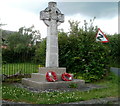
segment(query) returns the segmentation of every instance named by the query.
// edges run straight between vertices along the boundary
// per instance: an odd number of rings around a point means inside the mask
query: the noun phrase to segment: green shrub
[[[111,67],[120,67],[120,55],[119,57],[120,51],[120,34],[116,34],[109,36],[109,41],[108,45],[110,53],[109,52],[110,62]]]
[[[35,53],[34,61],[40,64],[41,65],[45,66],[45,62],[46,50],[46,39],[42,39],[40,43],[36,48]]]
[[[98,80],[102,78],[106,75],[108,62],[108,52],[106,47],[102,44],[98,42],[96,42],[88,44],[88,45],[77,41],[78,40],[80,39],[78,38],[71,38],[70,40],[72,39],[73,41],[69,41],[69,38],[67,42],[69,42],[72,44],[68,44],[67,47],[59,51],[60,55],[60,65],[61,67],[65,66],[67,68],[67,72],[74,73],[72,72],[77,73],[81,73],[86,80],[90,80],[90,82],[96,80]],[[75,39],[76,41],[74,41]],[[66,51],[63,51],[64,50]]]
[[[96,34],[97,33],[95,28],[93,27],[91,28],[89,28],[84,31],[84,29],[79,29],[79,28],[75,31],[71,31],[75,29],[73,28],[71,28],[71,30],[69,36],[66,36],[66,34],[62,32],[60,33],[59,34],[59,62],[61,67],[65,67],[67,68],[67,72],[74,73],[80,73],[83,78],[88,82],[99,80],[103,78],[108,72],[108,54],[109,50],[107,46],[104,44],[100,42],[96,42],[95,40]],[[73,26],[71,25],[73,27],[74,27],[74,22],[73,21]],[[72,24],[72,22],[70,23]],[[75,28],[76,30],[76,27]],[[75,25],[76,25],[77,23]]]
[[[35,54],[35,47],[27,47],[23,49],[19,52],[13,51],[15,50],[7,49],[2,49],[2,58],[3,64],[6,63],[13,63],[26,62],[33,62],[33,58]]]

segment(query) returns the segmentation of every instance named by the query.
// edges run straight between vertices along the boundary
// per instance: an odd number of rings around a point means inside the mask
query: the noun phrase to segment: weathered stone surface
[[[51,71],[57,72],[55,73],[57,74],[64,74],[62,73],[66,72],[66,68],[52,68],[40,67],[39,69],[39,73],[44,74],[46,74],[46,72]]]
[[[34,81],[29,78],[24,78],[22,81],[22,83],[31,87],[35,87],[33,88],[43,90],[53,89],[66,88],[68,88],[71,83],[75,83],[79,86],[77,87],[80,88],[84,86],[85,85],[85,81],[83,80],[78,80],[78,79],[71,81],[63,81],[49,82],[40,82]]]
[[[36,73],[32,73],[31,78],[31,80],[41,82],[49,82],[47,81],[45,75],[46,77],[46,74]],[[57,74],[58,81],[62,81],[61,74]],[[73,74],[70,75],[73,77]]]
[[[59,67],[59,66],[58,57],[59,59],[58,50],[58,37],[57,26],[61,24],[60,23],[64,22],[64,16],[65,15],[61,14],[60,10],[56,7],[57,5],[57,3],[55,2],[49,2],[48,7],[44,10],[40,12],[40,19],[44,21],[44,22],[47,26],[47,38],[46,53],[46,67]]]

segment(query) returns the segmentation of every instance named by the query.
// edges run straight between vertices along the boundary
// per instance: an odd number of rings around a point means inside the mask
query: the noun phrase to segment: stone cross
[[[55,2],[49,2],[48,7],[44,10],[40,12],[40,19],[44,21],[44,22],[47,26],[47,36],[46,51],[46,67],[59,67],[58,56],[59,58],[58,51],[58,37],[57,26],[64,22],[64,14],[61,14],[61,11],[56,7],[57,3]]]

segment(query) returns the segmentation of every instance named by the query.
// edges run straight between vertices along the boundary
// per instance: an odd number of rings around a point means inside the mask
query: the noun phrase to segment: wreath
[[[63,73],[62,76],[62,80],[67,81],[72,81],[72,76],[68,73]]]
[[[58,80],[56,73],[52,71],[48,71],[46,74],[46,80],[49,82],[56,82],[54,81]]]

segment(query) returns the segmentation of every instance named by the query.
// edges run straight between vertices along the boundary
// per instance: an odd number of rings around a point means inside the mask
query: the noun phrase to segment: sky
[[[95,0],[91,2],[86,2],[89,0],[84,0],[84,2],[81,0],[64,0],[64,3],[59,1],[61,0],[51,0],[57,2],[57,7],[65,16],[65,20],[59,27],[58,25],[58,29],[64,29],[65,32],[68,32],[70,27],[69,26],[68,20],[80,21],[79,27],[82,27],[84,24],[84,20],[86,20],[89,24],[90,19],[96,18],[93,24],[94,26],[98,26],[105,34],[111,34],[118,33],[118,3],[119,2],[110,0],[111,1],[103,0],[105,1],[97,0],[97,3]],[[47,27],[41,19],[40,21],[40,11],[44,10],[47,6],[48,8],[48,2],[50,2],[50,0],[0,0],[0,23],[5,24],[7,25],[2,26],[2,29],[5,30],[18,31],[19,28],[24,26],[27,27],[34,25],[36,30],[39,30],[41,34],[41,37],[44,38],[47,36]]]

